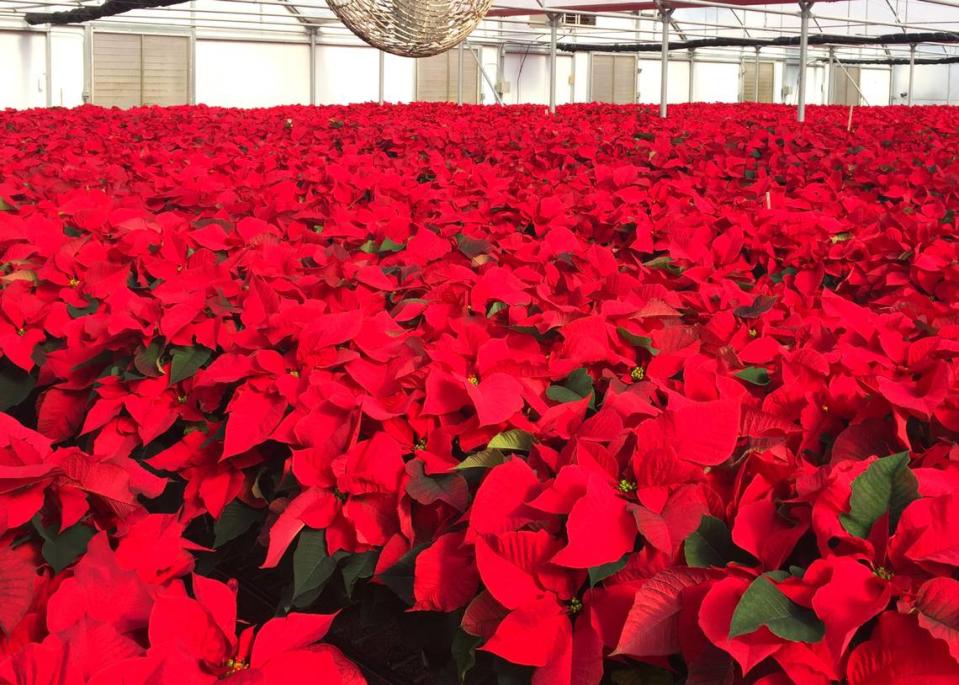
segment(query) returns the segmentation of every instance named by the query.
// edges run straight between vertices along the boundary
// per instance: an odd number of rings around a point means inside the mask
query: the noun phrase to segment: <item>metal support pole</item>
[[[908,79],[907,105],[911,106],[913,102],[913,94],[914,72],[915,63],[916,45],[912,44],[910,47],[910,55]]]
[[[760,102],[759,89],[759,85],[760,81],[759,77],[760,65],[760,54],[761,48],[757,45],[755,48],[754,78],[754,96],[755,102]]]
[[[463,105],[463,97],[464,89],[463,91],[464,71],[464,42],[459,43],[458,52],[458,66],[457,89],[457,105]]]
[[[192,24],[189,39],[189,60],[190,64],[189,79],[189,102],[194,105],[197,104],[196,59],[196,50],[197,44],[195,19]]]
[[[836,69],[835,62],[835,48],[830,46],[828,53],[828,79],[829,79],[827,87],[827,104],[833,104],[833,100],[835,99],[834,89],[834,85],[836,81],[834,71]]]
[[[44,79],[45,101],[45,106],[50,108],[53,104],[53,100],[52,85],[53,81],[52,76],[52,39],[50,26],[45,29],[45,70]]]
[[[497,94],[497,98],[500,103],[503,103],[505,72],[505,65],[506,47],[505,43],[501,43],[497,51],[497,62],[496,85],[495,90]]]
[[[316,53],[316,28],[310,28],[309,33],[310,56],[309,61],[310,91],[310,105],[316,105],[316,78],[317,74]]]
[[[82,97],[84,103],[93,103],[93,26],[88,22],[84,27],[83,59],[84,85]]]
[[[189,51],[189,71],[188,86],[189,90],[188,97],[188,101],[191,105],[195,105],[197,101],[196,74],[196,27],[197,23],[196,10],[196,1],[190,1],[190,28],[189,43],[188,47]]]
[[[694,102],[695,86],[695,49],[690,49],[688,57],[689,68],[688,73],[688,102]]]
[[[557,44],[558,24],[560,19],[560,15],[554,14],[549,14],[550,32],[549,74],[549,110],[551,114],[556,114],[557,92]]]
[[[378,62],[378,104],[383,105],[385,101],[385,52],[379,49]]]
[[[660,118],[667,118],[668,80],[669,48],[669,21],[673,11],[672,9],[665,9],[660,5],[660,15],[662,23],[662,41],[661,64],[661,82],[660,105]]]
[[[806,70],[808,58],[808,45],[809,23],[811,13],[812,1],[805,1],[800,3],[801,15],[800,52],[799,61],[798,98],[797,119],[800,123],[805,121],[806,77]]]

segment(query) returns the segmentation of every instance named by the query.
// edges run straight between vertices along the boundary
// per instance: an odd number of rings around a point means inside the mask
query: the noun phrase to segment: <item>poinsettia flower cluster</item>
[[[954,682],[959,676],[959,550],[949,527],[959,513],[959,241],[959,110],[943,107],[858,109],[850,130],[845,109],[814,108],[803,126],[786,107],[760,105],[688,105],[661,122],[649,108],[575,105],[551,117],[540,109],[423,105],[233,110],[187,107],[122,111],[91,108],[0,114],[0,490],[0,683],[300,682],[364,682],[359,670],[323,639],[333,620],[329,605],[351,606],[355,587],[387,588],[411,614],[445,612],[458,625],[450,657],[461,680],[503,663],[533,683],[659,682],[788,684]],[[196,560],[237,558],[289,574],[278,594],[280,616],[237,631],[237,585],[193,572]]]
[[[184,526],[174,515],[151,514],[134,516],[123,523],[115,549],[106,531],[93,535],[79,561],[64,575],[37,574],[29,545],[3,551],[4,619],[19,608],[24,615],[0,644],[0,679],[6,683],[158,683],[179,682],[200,685],[224,680],[233,683],[283,683],[306,671],[328,683],[366,683],[359,671],[335,647],[317,643],[330,628],[334,615],[293,613],[268,621],[261,628],[247,627],[237,636],[236,583],[224,583],[196,574],[188,577],[192,590],[188,593],[184,577],[193,569],[192,544],[183,538]],[[35,586],[28,605],[17,607],[22,597],[27,597],[31,585]]]

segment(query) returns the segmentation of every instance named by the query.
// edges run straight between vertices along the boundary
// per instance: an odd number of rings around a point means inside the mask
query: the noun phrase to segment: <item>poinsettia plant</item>
[[[489,108],[418,104],[234,111],[197,107],[0,112],[0,684],[213,683],[365,682],[363,671],[408,682],[569,684],[634,683],[876,684],[959,680],[959,548],[949,527],[959,514],[959,241],[959,110],[943,107],[858,109],[851,130],[844,109],[814,108],[801,126],[788,108],[759,104],[677,106],[663,122],[649,108],[573,104],[552,117],[533,107]],[[404,641],[406,660],[377,659],[393,638]]]

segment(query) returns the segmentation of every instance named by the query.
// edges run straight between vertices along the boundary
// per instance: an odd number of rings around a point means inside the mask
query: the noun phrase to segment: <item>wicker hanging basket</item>
[[[355,34],[370,45],[390,53],[407,57],[425,57],[445,52],[463,41],[483,18],[490,7],[492,0],[327,0],[327,4],[342,22]]]

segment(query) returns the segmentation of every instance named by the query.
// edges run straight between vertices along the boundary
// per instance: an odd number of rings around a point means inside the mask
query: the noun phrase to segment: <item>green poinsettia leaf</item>
[[[867,538],[877,520],[888,512],[889,516],[889,532],[893,532],[904,509],[913,501],[919,498],[917,478],[909,467],[909,452],[905,452],[878,459],[853,481],[851,488],[850,505],[850,513],[839,516],[841,523],[847,532],[861,538]]]
[[[825,635],[825,627],[813,611],[797,604],[784,595],[767,576],[761,576],[753,581],[741,598],[733,614],[729,634],[730,639],[751,633],[765,626],[775,635],[785,640],[810,643],[818,642]]]

